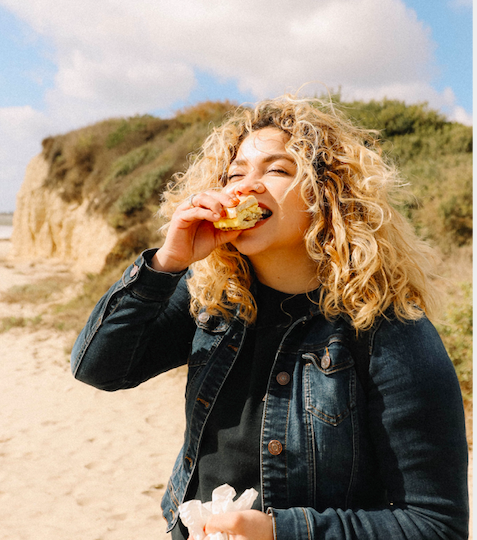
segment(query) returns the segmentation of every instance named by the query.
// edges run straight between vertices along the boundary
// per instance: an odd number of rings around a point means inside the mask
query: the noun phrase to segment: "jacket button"
[[[269,452],[273,455],[278,455],[282,452],[283,448],[281,443],[277,440],[273,440],[269,442],[268,447]]]
[[[130,276],[131,278],[135,276],[138,272],[139,271],[139,267],[135,264],[134,263],[133,267],[130,272]]]
[[[329,368],[331,364],[331,360],[329,354],[327,353],[322,357],[321,361],[321,365],[322,369],[327,369]]]
[[[207,312],[201,312],[200,314],[199,312],[198,318],[199,322],[205,324],[209,320],[210,316]]]
[[[287,385],[290,381],[290,375],[286,372],[280,372],[277,376],[276,378],[277,382],[281,385]]]

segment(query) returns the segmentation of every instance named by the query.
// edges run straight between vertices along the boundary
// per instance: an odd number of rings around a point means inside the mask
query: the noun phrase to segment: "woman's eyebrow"
[[[271,154],[264,158],[263,161],[265,163],[269,163],[280,160],[280,159],[284,159],[288,160],[291,164],[295,165],[296,164],[294,159],[288,154],[284,153],[281,153],[277,154]],[[239,159],[235,159],[230,165],[242,166],[247,164],[247,160]]]
[[[285,159],[289,161],[294,165],[295,165],[295,160],[288,154],[280,153],[278,154],[272,154],[266,157],[263,161],[267,163],[273,162],[281,159]]]

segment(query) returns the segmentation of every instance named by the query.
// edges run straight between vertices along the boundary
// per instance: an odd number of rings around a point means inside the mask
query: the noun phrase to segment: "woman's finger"
[[[193,194],[188,197],[186,201],[181,205],[183,209],[187,209],[199,207],[208,208],[217,213],[223,213],[223,208],[235,206],[239,202],[237,196],[234,194],[228,194],[224,192],[208,191]]]
[[[178,208],[180,211],[173,219],[175,218],[181,222],[185,223],[189,226],[199,221],[208,221],[212,222],[217,221],[223,216],[224,212],[222,205],[217,210],[205,207],[200,206],[190,207],[187,206],[182,208]]]

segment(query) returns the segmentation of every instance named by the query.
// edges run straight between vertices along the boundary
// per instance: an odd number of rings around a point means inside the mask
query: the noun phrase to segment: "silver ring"
[[[198,194],[194,194],[190,195],[190,196],[188,200],[189,204],[189,205],[192,209],[193,208],[196,206],[193,203],[193,201],[194,197]]]

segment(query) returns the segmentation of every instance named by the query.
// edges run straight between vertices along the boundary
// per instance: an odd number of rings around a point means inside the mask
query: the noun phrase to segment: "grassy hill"
[[[157,232],[159,224],[154,216],[157,209],[161,191],[172,178],[174,173],[186,169],[189,155],[197,151],[212,126],[219,124],[234,105],[228,102],[205,102],[178,112],[172,119],[162,119],[147,115],[107,120],[64,135],[46,138],[43,142],[43,153],[50,165],[50,172],[45,184],[58,192],[64,200],[80,202],[87,196],[90,200],[91,212],[100,212],[121,235],[118,243],[108,256],[106,268],[100,276],[91,276],[85,284],[84,294],[57,313],[59,324],[81,326],[91,307],[129,260],[145,248],[160,242]],[[336,94],[334,101],[357,125],[378,130],[382,149],[386,156],[398,165],[412,195],[403,205],[401,210],[412,222],[419,234],[435,246],[443,255],[442,273],[449,278],[443,284],[443,295],[447,295],[444,317],[439,329],[458,372],[464,395],[469,402],[471,398],[472,332],[471,286],[472,194],[472,128],[448,120],[425,104],[408,105],[394,100],[345,102]]]

